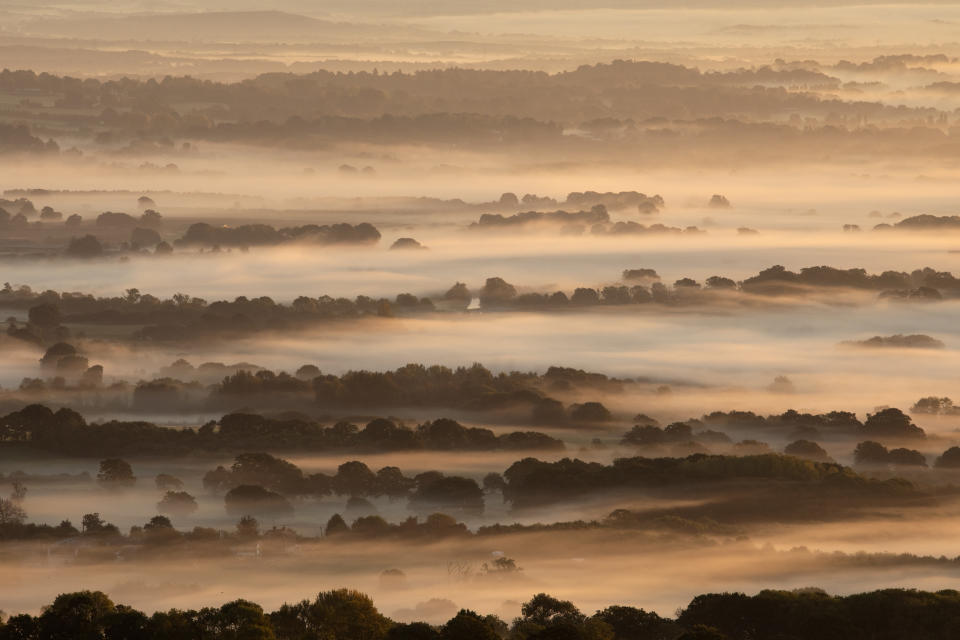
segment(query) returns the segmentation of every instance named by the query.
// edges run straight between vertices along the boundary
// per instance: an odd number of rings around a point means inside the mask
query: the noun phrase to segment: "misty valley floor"
[[[576,640],[943,639],[960,636],[960,553],[955,542],[960,499],[960,412],[955,375],[960,363],[960,162],[960,55],[951,3],[690,2],[683,9],[652,2],[555,3],[442,0],[406,4],[280,1],[269,7],[201,0],[149,7],[123,2],[0,4],[0,315],[0,639]]]

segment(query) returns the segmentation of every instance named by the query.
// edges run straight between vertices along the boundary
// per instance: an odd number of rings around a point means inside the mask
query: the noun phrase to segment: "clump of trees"
[[[291,242],[297,242],[321,245],[352,244],[369,245],[379,241],[381,234],[373,225],[364,222],[354,225],[347,223],[339,223],[331,225],[308,225],[278,229],[266,224],[251,224],[232,227],[199,222],[191,225],[180,239],[175,241],[175,246],[218,246],[235,247],[273,245]]]
[[[949,448],[940,456],[936,460],[934,466],[943,469],[955,469],[960,468],[960,447],[953,446]]]
[[[588,210],[573,212],[568,212],[561,210],[550,212],[529,211],[506,216],[499,214],[482,214],[478,220],[469,225],[470,229],[479,230],[506,229],[531,226],[560,226],[601,224],[611,222],[606,207],[598,205]]]
[[[113,326],[143,326],[129,335],[132,340],[160,342],[164,341],[183,342],[211,336],[221,337],[267,330],[289,330],[306,327],[326,320],[367,317],[388,317],[435,311],[432,301],[405,293],[398,294],[394,300],[383,298],[376,299],[361,295],[353,299],[320,296],[316,298],[300,296],[290,304],[278,303],[266,296],[250,299],[242,295],[231,301],[224,300],[211,302],[184,294],[175,294],[167,299],[161,299],[134,288],[127,290],[124,296],[100,297],[76,292],[36,291],[26,286],[14,287],[8,283],[0,291],[0,303],[11,308],[26,309],[46,304],[57,308],[61,324],[107,324]],[[36,330],[24,334],[14,325],[8,328],[8,335],[37,342]]]
[[[233,451],[254,448],[324,450],[385,451],[429,449],[434,450],[487,450],[564,449],[562,441],[538,432],[514,432],[498,435],[489,429],[465,426],[455,421],[443,418],[423,423],[413,429],[382,418],[373,420],[362,429],[348,422],[339,422],[329,427],[306,418],[276,419],[254,414],[233,413],[197,428],[171,429],[143,421],[110,421],[90,424],[77,412],[64,408],[54,411],[44,405],[34,404],[0,418],[0,442],[16,443],[20,446],[69,455],[180,455],[197,451]]]
[[[157,511],[162,514],[178,517],[183,517],[191,515],[198,510],[198,505],[196,499],[191,495],[184,491],[167,491],[157,505]]]
[[[0,290],[0,304],[14,308],[26,308],[42,304],[57,305],[63,323],[146,325],[130,336],[137,340],[182,342],[200,338],[270,330],[291,330],[325,320],[371,316],[384,317],[438,311],[433,299],[400,292],[393,300],[359,295],[356,299],[300,296],[289,305],[279,304],[267,296],[250,299],[246,297],[211,302],[179,293],[166,300],[130,288],[124,296],[99,298],[88,294],[50,291],[35,292],[27,286],[14,287],[8,284]],[[623,272],[624,284],[611,284],[600,287],[579,287],[569,293],[563,291],[519,293],[516,286],[499,277],[488,278],[478,293],[481,307],[487,310],[529,310],[544,311],[601,306],[708,304],[741,293],[756,295],[803,295],[813,290],[853,288],[875,291],[882,297],[927,300],[960,295],[960,281],[951,274],[926,268],[909,273],[888,271],[873,276],[862,269],[843,270],[825,266],[803,268],[798,274],[777,265],[739,283],[717,274],[701,283],[687,277],[676,280],[671,288],[659,280],[653,269],[629,269]],[[473,297],[464,283],[457,283],[437,299],[440,310],[462,312]],[[871,345],[936,347],[936,342],[920,336],[893,336],[869,341]],[[79,238],[80,247],[99,241]],[[99,255],[99,250],[93,247],[91,255]]]
[[[61,147],[52,139],[44,141],[33,133],[27,125],[2,123],[0,127],[0,146],[4,153],[49,154],[58,155]]]
[[[909,410],[913,413],[939,415],[956,415],[960,414],[960,407],[956,407],[953,402],[949,397],[943,397],[930,396],[919,399]]]
[[[408,499],[410,508],[421,513],[442,512],[469,515],[480,515],[484,508],[484,492],[475,480],[459,476],[449,476],[437,471],[424,472],[412,477],[405,476],[399,468],[391,466],[384,467],[375,472],[361,461],[349,461],[340,465],[334,475],[319,473],[307,474],[290,462],[265,453],[245,453],[237,456],[229,469],[221,466],[206,473],[203,479],[203,486],[211,492],[226,493],[225,500],[227,511],[234,515],[246,513],[262,514],[273,513],[282,514],[292,511],[292,506],[283,496],[309,496],[320,497],[334,494],[355,499],[384,496],[392,500]]]
[[[313,394],[315,404],[325,409],[360,409],[404,407],[446,407],[469,411],[529,410],[534,423],[560,426],[566,423],[609,422],[613,416],[600,402],[586,402],[565,407],[547,394],[580,391],[617,392],[623,390],[625,381],[577,369],[552,366],[543,373],[510,371],[496,374],[476,363],[469,367],[426,366],[421,364],[409,364],[391,371],[349,371],[339,376],[316,371],[312,377],[260,371],[253,373],[242,371],[227,377],[212,392],[212,404],[220,400],[229,403],[235,398],[242,398],[245,404],[255,401],[283,400],[291,395]]]
[[[927,467],[926,457],[919,451],[901,447],[890,449],[875,441],[863,441],[858,444],[854,452],[855,465],[869,467],[886,467],[890,466],[897,467]]]
[[[784,448],[784,454],[820,462],[834,462],[825,449],[816,442],[801,439],[790,443]]]
[[[749,430],[760,432],[803,433],[807,438],[824,436],[859,436],[879,440],[922,439],[926,437],[923,429],[915,425],[907,414],[896,408],[887,408],[868,415],[866,420],[862,423],[853,412],[834,411],[823,414],[800,413],[794,410],[789,410],[779,415],[763,416],[747,411],[712,412],[703,416],[698,423],[718,428]]]
[[[885,271],[880,274],[870,274],[863,268],[839,269],[827,266],[806,267],[797,272],[791,271],[780,265],[775,265],[743,281],[739,284],[743,291],[760,295],[792,295],[801,294],[812,288],[832,287],[880,291],[884,297],[934,299],[939,298],[944,291],[954,296],[960,289],[960,280],[948,272],[940,272],[928,267],[910,272]]]
[[[236,600],[214,608],[158,611],[150,616],[131,607],[115,603],[101,591],[82,591],[61,594],[38,615],[18,614],[0,623],[0,640],[53,640],[57,638],[124,638],[128,640],[151,640],[155,638],[208,638],[212,640],[304,640],[318,638],[365,640],[539,640],[562,638],[566,640],[744,640],[755,638],[793,638],[797,640],[820,640],[833,637],[854,640],[906,640],[920,637],[931,640],[953,639],[960,616],[960,593],[952,589],[933,592],[904,589],[891,589],[834,597],[816,587],[789,591],[764,590],[752,596],[741,593],[703,594],[696,597],[672,619],[631,606],[613,604],[588,616],[572,603],[541,592],[522,604],[519,617],[508,623],[495,616],[462,609],[441,626],[422,622],[398,623],[380,613],[369,596],[349,588],[319,592],[315,598],[285,604],[269,614],[252,601]]]
[[[955,634],[957,621],[951,613],[934,613],[951,611],[960,601],[960,591],[946,590],[933,593],[913,590],[889,589],[846,596],[831,596],[819,589],[802,589],[793,591],[765,590],[752,597],[739,593],[707,594],[696,597],[678,616],[677,623],[686,628],[713,629],[714,636],[694,636],[738,639],[792,636],[796,638],[825,638],[830,637],[858,639],[877,638],[902,639],[917,637],[945,639]]]
[[[503,498],[517,507],[528,507],[572,500],[588,495],[617,490],[639,489],[646,490],[674,486],[714,484],[740,479],[762,479],[780,484],[783,491],[790,486],[823,497],[835,494],[866,500],[897,499],[901,496],[915,494],[916,490],[910,483],[898,479],[881,481],[864,478],[851,469],[832,462],[821,462],[773,453],[739,456],[696,454],[683,458],[618,458],[610,465],[567,458],[554,462],[546,462],[533,458],[526,458],[511,465],[503,474],[506,484],[503,490]]]
[[[123,489],[133,487],[136,481],[131,465],[124,460],[117,458],[108,458],[100,462],[97,477],[97,481],[104,487],[110,489]]]
[[[941,349],[945,348],[945,344],[940,340],[924,334],[896,334],[889,336],[874,336],[868,339],[856,341],[847,341],[841,344],[846,345],[873,348],[905,348],[928,349]]]

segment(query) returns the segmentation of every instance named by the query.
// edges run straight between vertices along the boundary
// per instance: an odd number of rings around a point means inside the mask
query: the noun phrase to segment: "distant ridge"
[[[20,30],[24,35],[68,37],[101,40],[206,41],[274,41],[286,39],[339,39],[392,31],[400,32],[399,28],[336,22],[275,10],[260,11],[240,11],[138,14],[125,16],[103,15],[73,18],[39,19],[25,23]]]

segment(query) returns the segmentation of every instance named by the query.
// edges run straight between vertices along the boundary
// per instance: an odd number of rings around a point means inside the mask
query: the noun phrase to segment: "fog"
[[[698,594],[818,587],[839,595],[889,588],[951,590],[960,578],[955,549],[960,432],[956,371],[960,368],[960,169],[956,157],[960,132],[960,8],[950,3],[744,2],[533,2],[275,2],[85,2],[0,3],[4,57],[0,78],[0,413],[0,636],[11,613],[39,613],[61,593],[97,589],[146,612],[214,606],[242,597],[270,610],[341,586],[361,590],[391,619],[442,625],[464,608],[512,621],[536,592],[571,600],[587,615],[618,603],[673,617]],[[680,620],[662,638],[691,632]],[[513,627],[510,639],[542,637]]]
[[[335,323],[317,330],[264,338],[236,339],[228,343],[166,348],[144,345],[131,352],[94,341],[87,349],[88,357],[105,366],[105,375],[113,379],[148,379],[181,356],[196,366],[204,362],[250,362],[269,369],[293,372],[303,364],[314,364],[327,373],[341,374],[349,370],[388,370],[413,362],[454,367],[480,362],[496,371],[544,371],[551,365],[569,366],[621,377],[648,379],[651,383],[640,392],[610,399],[622,411],[661,411],[668,414],[730,408],[825,411],[839,409],[866,412],[883,405],[906,407],[925,395],[952,396],[955,388],[950,372],[958,365],[960,341],[955,321],[957,302],[933,304],[874,303],[858,306],[797,303],[779,307],[729,311],[691,310],[675,311],[608,309],[579,313],[494,312]],[[946,343],[942,350],[900,348],[855,350],[839,344],[844,341],[911,332],[930,334]],[[40,366],[25,355],[8,365],[7,386],[39,374]],[[767,391],[776,376],[788,376],[793,383],[792,394]],[[660,383],[673,386],[670,397],[653,394]]]
[[[585,611],[592,611],[613,600],[669,615],[699,592],[723,589],[751,592],[762,586],[790,589],[828,581],[837,593],[851,593],[875,587],[909,585],[929,588],[956,580],[956,568],[946,565],[941,568],[900,566],[851,568],[828,556],[814,560],[808,554],[759,548],[755,543],[734,543],[718,546],[631,543],[618,537],[573,534],[560,544],[541,535],[499,538],[468,545],[433,544],[426,547],[393,547],[369,543],[337,545],[334,555],[324,548],[305,545],[284,558],[228,558],[215,561],[163,559],[143,566],[115,563],[78,567],[62,566],[55,561],[25,564],[8,571],[15,589],[6,603],[14,610],[30,607],[29,603],[50,600],[57,592],[85,587],[116,593],[124,602],[147,610],[215,604],[233,599],[255,597],[268,609],[312,593],[349,583],[372,595],[381,611],[391,615],[434,598],[450,599],[456,607],[467,601],[480,611],[497,613],[507,618],[518,614],[519,602],[544,589],[575,602]],[[517,560],[524,571],[516,578],[489,579],[455,573],[470,565],[475,571],[495,551],[503,551]],[[399,567],[406,575],[406,588],[384,589],[378,581],[380,571]],[[454,614],[441,608],[438,622]],[[632,547],[628,554],[615,550],[626,543]]]

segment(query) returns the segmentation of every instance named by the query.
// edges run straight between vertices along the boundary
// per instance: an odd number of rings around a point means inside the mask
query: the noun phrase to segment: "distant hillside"
[[[23,24],[21,30],[24,35],[67,37],[104,40],[203,41],[247,41],[336,40],[401,34],[398,28],[335,22],[279,11],[137,14],[120,17],[106,16],[49,19],[37,19]],[[408,36],[412,30],[403,30]]]

